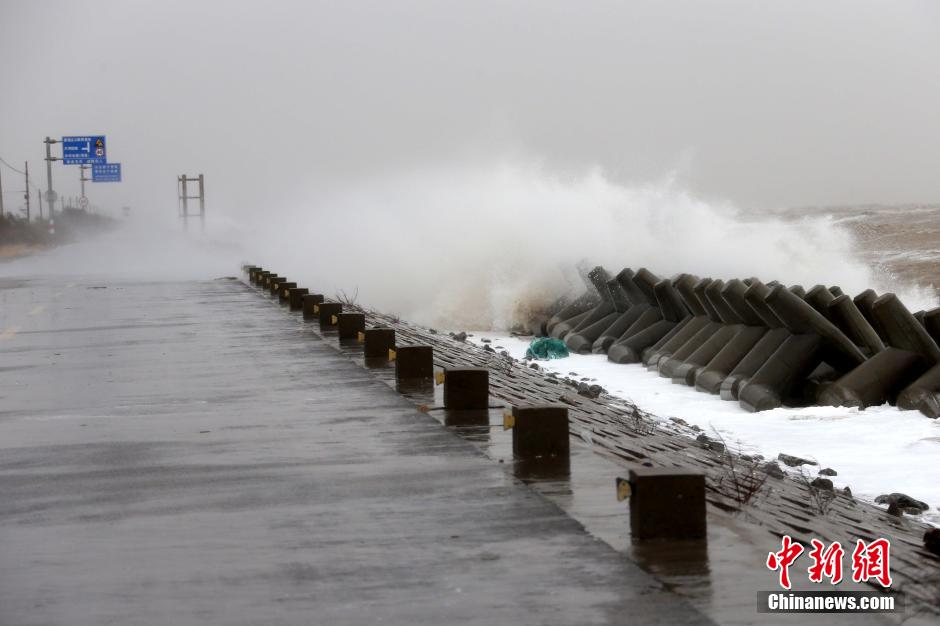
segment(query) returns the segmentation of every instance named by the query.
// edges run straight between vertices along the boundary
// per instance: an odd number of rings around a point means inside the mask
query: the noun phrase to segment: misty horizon
[[[633,187],[667,180],[698,197],[749,209],[858,204],[940,202],[940,180],[933,174],[940,157],[940,89],[932,79],[940,54],[940,6],[930,2],[664,3],[477,3],[446,7],[434,3],[162,2],[157,5],[107,1],[34,3],[7,0],[0,7],[0,31],[5,95],[0,116],[0,156],[19,168],[26,159],[44,187],[43,136],[105,133],[110,160],[124,163],[124,184],[90,186],[91,201],[103,206],[130,205],[152,214],[175,216],[175,176],[204,172],[212,212],[234,219],[284,206],[324,211],[323,201],[341,190],[392,176],[419,178],[429,167],[488,167],[498,161],[540,167],[546,177],[564,181],[598,170],[614,183]],[[78,167],[54,164],[54,185],[61,195],[78,195]]]

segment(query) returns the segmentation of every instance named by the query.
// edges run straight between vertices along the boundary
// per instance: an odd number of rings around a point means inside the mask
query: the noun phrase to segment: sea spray
[[[575,268],[586,261],[617,270],[625,266],[646,267],[664,277],[683,272],[719,278],[756,276],[786,283],[839,285],[849,294],[873,287],[879,291],[899,289],[855,257],[852,233],[827,216],[792,219],[743,213],[730,205],[703,201],[671,181],[633,186],[616,185],[596,169],[575,177],[552,176],[536,165],[503,162],[482,167],[434,168],[375,179],[319,198],[316,203],[278,212],[276,220],[261,220],[250,228],[257,253],[254,259],[326,292],[356,291],[362,303],[425,324],[456,328],[507,329],[527,310],[546,305],[563,293],[576,294],[584,288]]]

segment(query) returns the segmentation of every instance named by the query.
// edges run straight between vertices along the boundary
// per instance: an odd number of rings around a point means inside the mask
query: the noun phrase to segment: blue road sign
[[[121,182],[122,178],[121,167],[121,163],[106,163],[100,164],[94,163],[92,166],[92,182]]]
[[[65,165],[76,164],[103,164],[107,162],[106,155],[105,140],[105,136],[70,136],[62,138],[63,162]]]

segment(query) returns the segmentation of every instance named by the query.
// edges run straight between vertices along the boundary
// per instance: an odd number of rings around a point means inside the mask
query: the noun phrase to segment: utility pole
[[[178,177],[179,183],[181,185],[180,198],[182,205],[181,209],[184,226],[184,230],[188,230],[188,207],[187,178],[184,174]]]
[[[84,164],[81,164],[79,169],[80,169],[81,196],[83,200],[86,198],[85,191],[85,182],[91,180],[85,177],[85,172],[92,166]],[[84,205],[87,203],[83,202],[80,204]]]
[[[201,230],[204,235],[205,232],[205,207],[204,184],[204,176],[200,173],[198,176],[198,184]]]
[[[41,193],[40,189],[37,188],[36,191],[38,202],[40,218],[40,222],[44,221],[43,220],[42,194]]]
[[[46,148],[47,180],[47,190],[46,199],[50,216],[50,222],[54,217],[54,204],[57,197],[52,186],[52,162],[60,159],[51,156],[51,145],[59,142],[47,136],[44,141]]]
[[[29,181],[29,177],[28,162],[24,162],[25,168],[24,170],[25,174],[25,194],[24,194],[26,205],[26,214],[27,224],[30,220],[30,202]]]
[[[2,180],[2,175],[0,175],[0,218],[2,218],[4,213],[3,201]]]

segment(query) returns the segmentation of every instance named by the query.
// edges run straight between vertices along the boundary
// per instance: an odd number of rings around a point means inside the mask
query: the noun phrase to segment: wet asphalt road
[[[51,279],[0,284],[0,624],[489,624],[702,623],[704,618],[557,508],[377,379],[240,283],[68,283]]]

